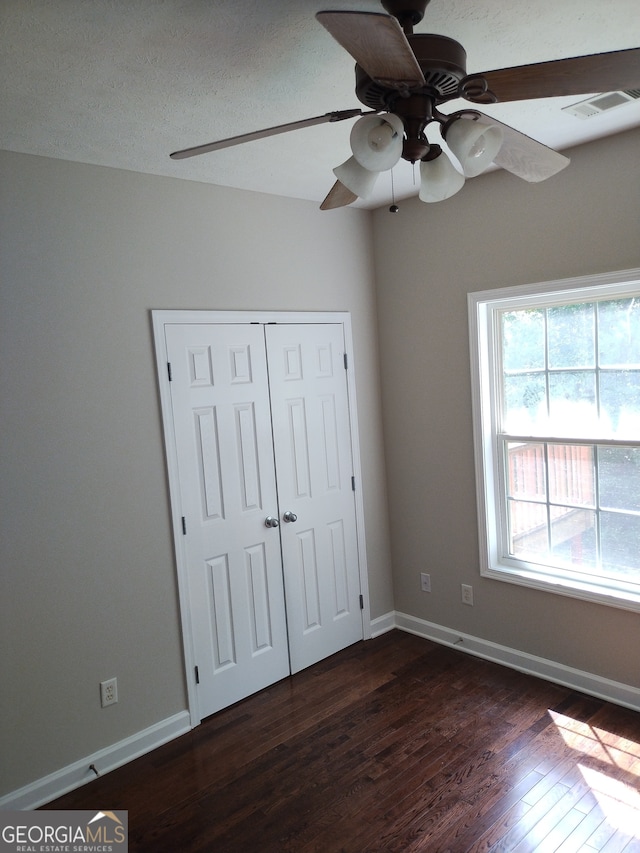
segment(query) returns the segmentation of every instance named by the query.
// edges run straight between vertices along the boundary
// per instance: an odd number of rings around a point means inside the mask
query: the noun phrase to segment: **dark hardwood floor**
[[[353,647],[214,716],[188,734],[50,804],[45,808],[128,809],[131,853],[375,853],[490,853],[640,851],[640,714],[513,671],[396,630]]]

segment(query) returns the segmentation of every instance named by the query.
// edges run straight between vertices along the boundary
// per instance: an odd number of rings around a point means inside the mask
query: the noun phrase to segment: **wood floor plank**
[[[401,632],[394,631],[365,643],[360,643],[209,718],[190,733],[44,807],[128,809],[131,853],[436,853],[586,853],[619,851],[638,853],[640,842],[632,823],[640,827],[640,714]],[[620,825],[607,821],[615,805]]]
[[[577,813],[583,814],[582,820],[577,823],[573,831],[567,835],[561,845],[559,845],[555,853],[579,853],[584,850],[587,840],[604,820],[604,816],[600,809],[596,806],[592,811],[585,815],[582,811]]]
[[[601,850],[601,853],[623,853],[627,845],[631,838],[627,833],[618,830],[614,834]]]

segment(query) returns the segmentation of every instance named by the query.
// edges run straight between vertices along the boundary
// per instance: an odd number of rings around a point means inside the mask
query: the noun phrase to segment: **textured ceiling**
[[[361,106],[353,94],[353,61],[313,17],[321,9],[383,11],[375,0],[65,0],[2,0],[0,7],[0,147],[15,151],[320,201],[333,184],[332,168],[348,158],[351,121],[318,126],[181,161],[169,160],[170,151],[336,110]],[[637,0],[432,0],[416,32],[434,32],[460,40],[468,53],[467,73],[566,57],[640,46],[640,8]],[[640,100],[585,121],[562,112],[559,108],[587,96],[492,106],[483,110],[550,146],[559,149],[640,125]],[[392,171],[397,199],[417,193],[411,164],[402,162]],[[389,173],[380,176],[373,199],[359,206],[373,207],[390,202]],[[464,102],[453,102],[449,109],[460,108]]]

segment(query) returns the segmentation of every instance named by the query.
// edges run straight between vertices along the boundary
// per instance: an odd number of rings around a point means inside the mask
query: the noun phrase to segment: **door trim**
[[[346,371],[353,469],[356,486],[354,493],[360,586],[363,603],[362,615],[363,639],[371,639],[371,622],[364,522],[364,509],[359,441],[351,316],[349,312],[280,312],[258,311],[175,310],[153,309],[151,313],[155,347],[156,361],[169,490],[170,511],[177,573],[186,686],[191,726],[195,727],[201,722],[195,677],[195,657],[192,641],[192,626],[187,590],[186,557],[184,546],[178,464],[167,366],[168,360],[164,326],[175,324],[267,324],[271,323],[290,324],[342,324],[349,367]]]

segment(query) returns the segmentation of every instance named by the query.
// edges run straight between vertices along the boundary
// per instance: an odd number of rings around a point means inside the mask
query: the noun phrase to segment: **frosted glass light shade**
[[[333,169],[333,173],[340,182],[359,197],[366,199],[372,192],[379,173],[376,171],[370,171],[362,166],[355,157],[351,157],[341,165]]]
[[[433,160],[420,162],[420,182],[419,197],[421,201],[429,203],[442,201],[456,194],[463,186],[465,182],[465,177],[454,166],[443,152]]]
[[[352,128],[350,138],[350,144],[353,155],[360,165],[369,170],[375,172],[385,171],[393,168],[401,157],[403,145],[404,127],[402,120],[394,114],[388,113],[383,116],[375,115],[368,115],[359,119]]]
[[[485,170],[491,163],[497,155],[503,142],[503,130],[497,126],[481,124],[473,119],[458,118],[447,128],[445,137],[447,144],[462,166],[464,173],[467,177],[475,177]]]

